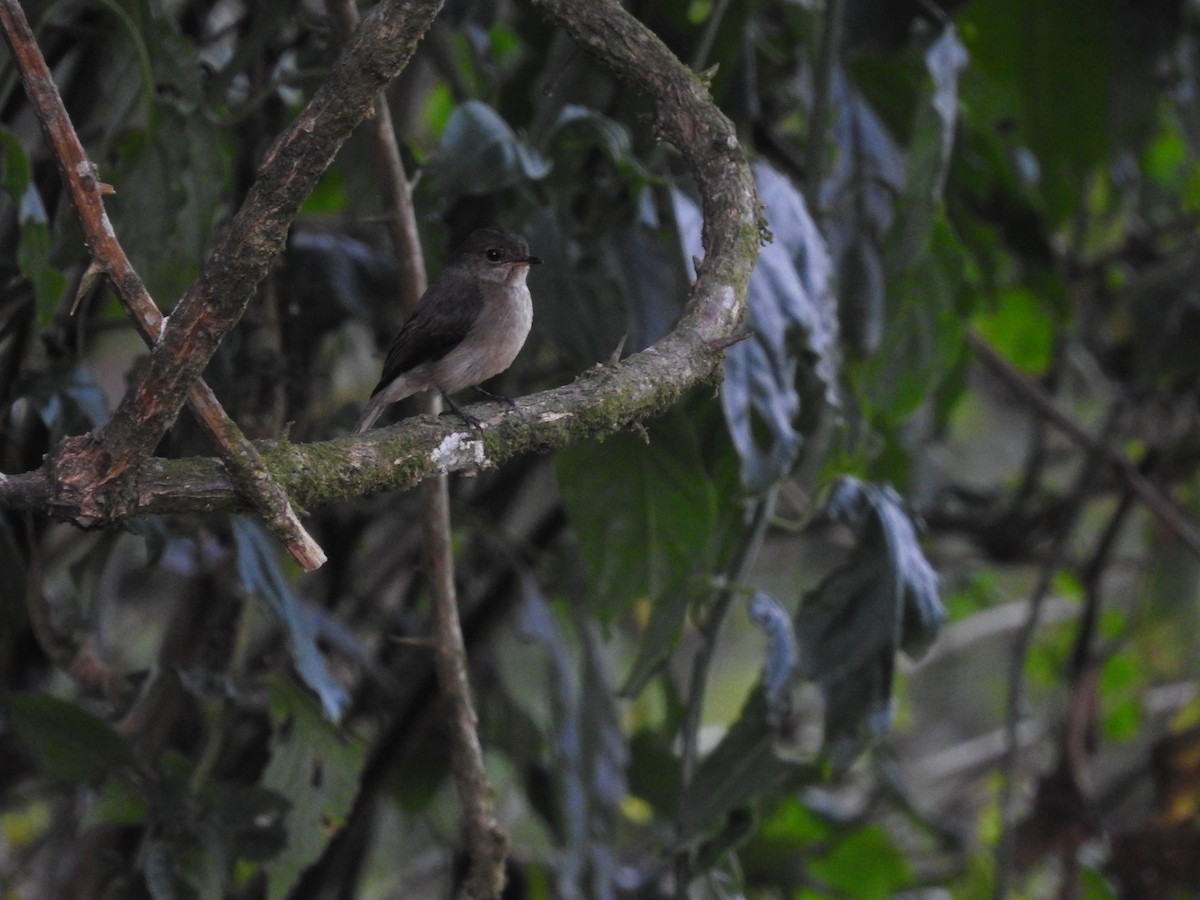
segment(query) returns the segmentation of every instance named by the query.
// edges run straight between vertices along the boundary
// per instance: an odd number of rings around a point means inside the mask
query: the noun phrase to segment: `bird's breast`
[[[435,380],[445,391],[450,392],[478,384],[507,369],[515,359],[526,340],[532,324],[532,302],[528,288],[523,284],[491,289],[477,319],[462,342],[436,364]]]

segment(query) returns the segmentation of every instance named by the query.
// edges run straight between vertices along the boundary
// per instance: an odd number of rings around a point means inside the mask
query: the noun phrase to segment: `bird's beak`
[[[524,262],[530,265],[538,265],[542,263],[542,259],[536,256],[531,255],[524,258]]]

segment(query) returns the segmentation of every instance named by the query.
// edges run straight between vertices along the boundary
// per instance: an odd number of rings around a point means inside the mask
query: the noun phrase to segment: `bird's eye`
[[[502,251],[496,248],[490,248],[485,251],[485,256],[488,261],[495,263],[501,261],[503,257]]]

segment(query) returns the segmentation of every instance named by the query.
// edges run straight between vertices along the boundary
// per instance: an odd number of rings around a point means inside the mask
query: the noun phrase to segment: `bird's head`
[[[455,254],[453,263],[454,267],[462,267],[472,275],[485,280],[513,284],[523,283],[531,265],[541,264],[541,259],[530,254],[528,244],[523,237],[498,227],[486,227],[475,231],[461,244]]]

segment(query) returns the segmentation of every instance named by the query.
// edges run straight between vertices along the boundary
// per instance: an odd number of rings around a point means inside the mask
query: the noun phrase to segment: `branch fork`
[[[302,202],[345,139],[376,101],[379,90],[403,67],[440,7],[440,0],[383,0],[369,10],[323,84],[266,156],[246,200],[223,232],[223,238],[166,324],[125,257],[103,210],[100,182],[73,131],[16,0],[0,0],[0,20],[81,218],[91,253],[116,289],[151,349],[110,422],[90,435],[63,442],[41,468],[0,482],[0,504],[13,509],[44,510],[49,500],[63,517],[95,526],[135,514],[229,510],[258,512],[307,568],[324,558],[301,528],[289,498],[308,508],[338,499],[411,486],[437,472],[473,468],[474,458],[434,467],[429,456],[446,434],[445,424],[412,421],[368,435],[296,446],[283,439],[250,444],[223,411],[200,375],[223,336],[235,325],[279,249]],[[525,416],[503,416],[485,439],[488,455],[495,464],[522,452],[546,450],[619,430],[669,407],[690,387],[710,381],[719,368],[725,340],[737,330],[744,310],[744,294],[760,241],[759,203],[751,173],[730,121],[715,107],[702,83],[654,35],[613,0],[579,4],[556,0],[534,2],[579,45],[629,85],[652,99],[657,132],[679,149],[701,192],[705,257],[677,328],[652,347],[624,359],[602,375],[586,372],[572,384],[522,399]],[[221,452],[221,459],[162,460],[152,452],[187,399]]]
[[[230,479],[304,569],[318,568],[326,555],[302,527],[286,493],[263,464],[257,450],[225,412],[200,374],[223,337],[236,323],[280,245],[295,213],[350,131],[368,112],[377,93],[407,62],[441,4],[435,0],[406,3],[393,0],[379,4],[370,16],[371,27],[361,30],[307,108],[267,154],[256,183],[221,243],[168,325],[123,250],[104,209],[102,197],[114,190],[102,181],[77,136],[19,2],[0,0],[0,27],[77,212],[92,259],[84,283],[105,274],[152,352],[138,370],[112,421],[91,433],[63,441],[50,455],[41,473],[49,482],[49,505],[63,518],[85,526],[106,525],[134,512],[132,475],[151,458],[155,446],[173,422],[186,399],[220,454]]]

